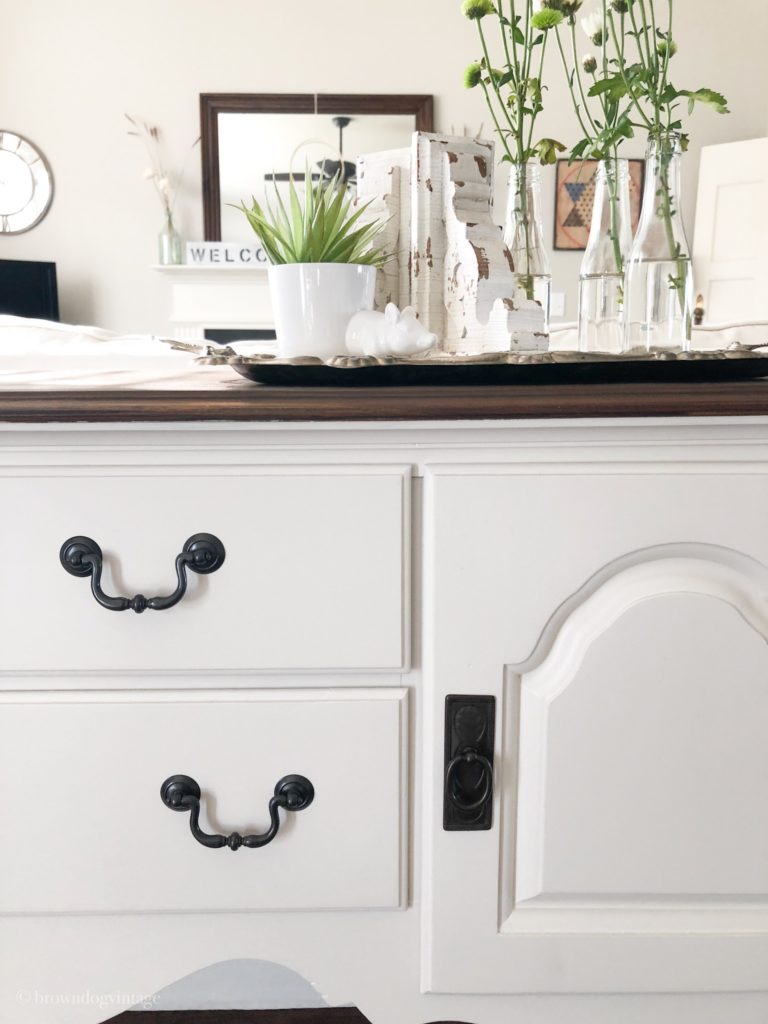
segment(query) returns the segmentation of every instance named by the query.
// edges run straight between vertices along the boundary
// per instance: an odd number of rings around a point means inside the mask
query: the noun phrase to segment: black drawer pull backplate
[[[494,766],[495,697],[482,695],[448,695],[445,704],[444,787],[443,826],[446,831],[464,831],[487,830],[492,827],[494,790]]]

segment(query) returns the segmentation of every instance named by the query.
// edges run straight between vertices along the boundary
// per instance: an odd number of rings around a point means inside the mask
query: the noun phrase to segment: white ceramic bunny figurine
[[[349,323],[346,333],[346,344],[349,354],[353,356],[404,356],[424,352],[433,347],[437,341],[436,335],[429,332],[421,325],[411,307],[407,307],[401,312],[394,303],[388,303],[384,313],[372,311],[361,311],[354,315]]]

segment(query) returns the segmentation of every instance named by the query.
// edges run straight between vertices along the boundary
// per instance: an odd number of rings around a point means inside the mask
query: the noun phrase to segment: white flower
[[[582,63],[585,72],[589,74],[594,74],[597,68],[598,64],[596,57],[590,53],[584,56]]]
[[[147,167],[143,172],[143,178],[146,180],[152,180],[155,176],[155,171],[151,167]]]
[[[168,191],[170,184],[168,177],[163,177],[158,180],[157,184],[159,189],[164,192]]]
[[[601,11],[594,11],[581,19],[581,25],[585,33],[594,45],[599,46],[603,45],[603,19]]]

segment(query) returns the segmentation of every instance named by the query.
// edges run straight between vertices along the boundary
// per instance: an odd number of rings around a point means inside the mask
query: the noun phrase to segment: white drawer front
[[[409,472],[399,467],[346,472],[343,468],[255,470],[124,469],[76,475],[35,475],[0,479],[6,546],[0,583],[1,671],[217,671],[339,669],[397,670],[407,665]],[[109,595],[167,595],[176,587],[174,561],[189,536],[203,532],[218,536],[227,550],[224,565],[210,576],[190,573],[187,594],[179,604],[165,611],[117,612],[99,607],[90,591],[90,579],[70,576],[58,561],[62,543],[79,534],[96,540],[104,554],[103,588]]]
[[[0,845],[0,913],[85,913],[376,908],[397,908],[404,904],[406,879],[405,857],[407,692],[400,689],[320,691],[248,691],[64,694],[53,698],[7,694],[0,696],[0,793],[4,834],[18,838]],[[203,791],[200,824],[206,833],[262,833],[269,825],[268,802],[279,779],[288,774],[305,775],[315,787],[315,799],[308,808],[291,814],[280,810],[281,827],[271,843],[259,849],[208,849],[192,837],[188,813],[171,811],[160,799],[161,783],[175,773],[193,776]]]

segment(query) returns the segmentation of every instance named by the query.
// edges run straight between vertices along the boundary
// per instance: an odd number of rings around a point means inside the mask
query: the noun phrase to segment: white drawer
[[[406,813],[407,691],[383,687],[369,690],[180,692],[0,695],[0,795],[4,835],[17,838],[0,845],[0,913],[85,913],[383,908],[403,907],[406,887],[405,830]],[[191,835],[189,813],[171,811],[161,800],[161,786],[168,777],[182,773],[196,779],[202,790],[200,826],[206,833],[262,833],[269,824],[268,802],[279,779],[292,773],[307,777],[315,788],[314,802],[299,812],[279,811],[280,831],[262,848],[209,849]]]
[[[58,476],[55,471],[0,478],[0,496],[6,541],[0,585],[1,672],[53,672],[210,671],[361,669],[398,670],[408,661],[408,540],[410,468],[390,467],[347,470],[343,467],[257,469],[168,467],[73,470]],[[91,537],[103,550],[103,589],[108,595],[168,595],[176,585],[174,562],[188,537],[197,533],[215,534],[227,552],[222,568],[208,576],[189,572],[188,591],[179,604],[165,611],[111,611],[99,606],[90,591],[91,579],[69,576],[58,560],[61,545],[74,535]]]

